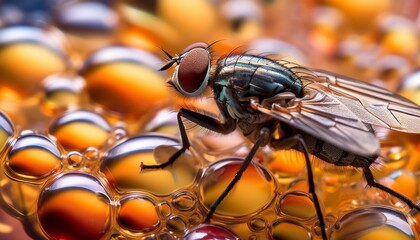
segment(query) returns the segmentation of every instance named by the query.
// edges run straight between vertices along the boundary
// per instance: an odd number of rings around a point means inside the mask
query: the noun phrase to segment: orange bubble
[[[62,160],[50,152],[44,149],[33,148],[29,148],[18,151],[9,158],[8,165],[14,172],[20,175],[24,175],[37,178],[47,175],[54,171],[59,169]]]
[[[169,93],[163,77],[157,71],[153,70],[149,67],[126,62],[120,62],[118,63],[110,63],[95,67],[85,72],[83,76],[86,80],[86,86],[91,99],[96,103],[102,106],[107,110],[128,117],[132,117],[139,116],[168,103]]]
[[[80,150],[85,149],[89,147],[99,147],[103,145],[108,138],[110,134],[108,131],[92,123],[82,122],[73,122],[62,126],[51,133],[56,137],[58,142],[63,145],[64,148],[69,149]]]
[[[159,224],[159,217],[156,210],[156,206],[148,200],[139,198],[134,198],[122,202],[121,206],[118,212],[118,221],[122,227],[132,231],[147,231],[152,229]]]
[[[38,217],[42,227],[49,237],[53,239],[101,239],[109,227],[110,221],[109,222],[110,207],[107,202],[101,200],[96,193],[90,191],[78,189],[72,189],[58,192],[41,202],[38,211]]]
[[[8,87],[14,90],[20,94],[26,96],[34,92],[39,87],[42,80],[49,75],[52,74],[61,72],[65,70],[67,66],[66,62],[60,54],[40,45],[29,43],[15,43],[15,44],[4,46],[0,49],[0,81],[3,87]]]

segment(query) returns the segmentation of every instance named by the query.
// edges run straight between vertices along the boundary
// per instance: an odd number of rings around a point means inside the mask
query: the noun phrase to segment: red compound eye
[[[187,47],[183,52],[182,59],[178,66],[174,83],[177,89],[183,94],[191,96],[196,96],[202,93],[207,85],[210,71],[210,56],[209,52],[206,47],[209,45],[202,43],[196,43]]]

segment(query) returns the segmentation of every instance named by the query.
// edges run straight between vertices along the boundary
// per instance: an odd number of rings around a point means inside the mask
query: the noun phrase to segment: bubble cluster
[[[308,189],[307,170],[303,154],[295,150],[277,150],[264,147],[259,150],[237,184],[216,209],[212,218],[206,222],[206,215],[213,204],[234,177],[249,152],[251,145],[241,132],[236,131],[228,135],[210,133],[188,121],[184,121],[191,146],[173,163],[164,168],[142,169],[142,166],[162,164],[182,148],[185,140],[179,134],[177,110],[182,107],[201,113],[221,115],[209,91],[204,99],[179,98],[166,81],[172,70],[159,71],[169,57],[160,48],[174,57],[192,42],[215,43],[210,47],[213,64],[221,57],[244,52],[292,62],[313,68],[325,69],[376,84],[397,92],[416,103],[420,103],[420,43],[419,4],[409,0],[341,1],[292,1],[186,0],[185,5],[169,0],[145,1],[66,1],[52,0],[47,3],[31,4],[26,0],[5,0],[0,5],[0,206],[0,239],[11,239],[184,239],[322,239],[313,198]],[[325,218],[326,229],[329,239],[420,239],[420,213],[410,209],[401,201],[375,188],[367,188],[361,171],[353,168],[338,167],[311,156],[316,189]],[[414,134],[400,133],[378,128],[375,132],[381,144],[380,156],[372,168],[376,180],[418,203],[420,199],[420,137]],[[3,211],[18,223],[3,219]]]

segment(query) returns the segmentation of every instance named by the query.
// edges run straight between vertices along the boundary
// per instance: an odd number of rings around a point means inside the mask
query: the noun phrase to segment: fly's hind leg
[[[327,240],[327,234],[326,234],[324,217],[321,208],[315,189],[314,177],[307,147],[304,140],[300,134],[297,134],[290,137],[284,137],[277,140],[272,140],[271,144],[274,148],[279,149],[289,149],[295,146],[300,145],[305,158],[305,162],[306,162],[308,182],[309,192],[312,196],[314,204],[319,221],[319,226],[321,231],[322,239]]]
[[[367,167],[363,167],[363,171],[365,178],[367,182],[370,187],[374,187],[379,189],[390,194],[395,197],[399,199],[408,205],[411,209],[416,209],[419,213],[420,211],[420,206],[415,204],[415,203],[403,195],[379,183],[375,181],[375,180],[371,171],[368,166]]]

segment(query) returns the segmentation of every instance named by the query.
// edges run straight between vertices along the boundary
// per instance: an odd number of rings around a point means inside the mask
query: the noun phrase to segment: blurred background
[[[184,48],[194,42],[216,43],[210,48],[216,59],[232,52],[246,52],[272,55],[279,59],[291,61],[307,67],[323,69],[373,83],[397,92],[420,105],[420,37],[420,1],[416,0],[300,0],[151,0],[143,1],[133,0],[107,1],[57,0],[0,0],[0,89],[1,109],[7,113],[18,131],[30,129],[42,132],[49,126],[48,133],[53,133],[56,125],[50,123],[55,117],[71,106],[91,107],[106,115],[111,123],[124,122],[131,133],[140,132],[143,126],[160,107],[167,104],[172,95],[161,88],[164,84],[153,86],[144,83],[165,80],[171,73],[156,72],[166,61],[161,48],[173,55],[181,53]],[[11,216],[9,212],[0,212],[0,239],[30,239],[24,231],[22,225],[30,226],[28,231],[33,231],[33,223],[17,214]],[[105,62],[139,62],[148,68],[134,69],[123,67],[99,71],[99,66]],[[66,81],[61,79],[58,87],[51,83],[51,76],[64,73]],[[5,48],[21,42],[36,43],[37,47]],[[134,85],[133,80],[138,72],[144,74],[143,86]],[[418,182],[419,163],[410,167]],[[419,138],[403,135],[417,143],[414,148],[420,151]],[[63,85],[68,94],[54,95]],[[117,84],[103,76],[111,76],[120,80]],[[413,199],[419,199],[418,191],[411,194]],[[131,89],[119,92],[121,86]]]

